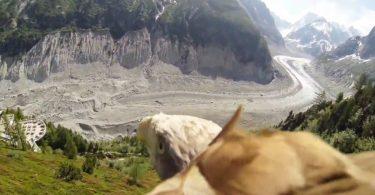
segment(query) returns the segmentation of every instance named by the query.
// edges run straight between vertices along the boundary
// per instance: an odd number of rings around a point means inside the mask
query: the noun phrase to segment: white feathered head
[[[183,169],[201,152],[205,150],[210,142],[222,131],[220,126],[210,121],[196,117],[179,115],[167,115],[162,113],[156,115],[144,118],[140,123],[137,132],[138,138],[145,142],[146,145],[150,154],[151,160],[158,174],[164,179],[171,177]]]

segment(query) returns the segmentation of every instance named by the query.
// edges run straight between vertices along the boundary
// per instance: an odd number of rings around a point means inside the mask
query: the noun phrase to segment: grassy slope
[[[105,165],[101,165],[98,169],[96,169],[93,175],[89,175],[84,172],[82,181],[72,182],[65,182],[55,178],[55,172],[60,164],[68,160],[63,155],[51,154],[42,154],[30,152],[17,151],[5,148],[0,146],[0,194],[133,194],[143,194],[149,191],[159,182],[159,178],[154,171],[148,171],[141,183],[141,186],[132,185],[128,185],[128,176],[121,172],[109,168]],[[7,155],[14,152],[19,153],[23,158],[16,158],[8,157]],[[73,161],[78,167],[82,167],[83,159],[79,157],[77,160]]]

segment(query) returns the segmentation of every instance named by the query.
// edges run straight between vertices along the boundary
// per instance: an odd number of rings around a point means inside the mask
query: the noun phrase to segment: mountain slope
[[[311,131],[319,135],[329,143],[344,153],[350,153],[368,151],[373,151],[375,147],[375,89],[374,82],[366,79],[367,78],[362,76],[355,84],[356,92],[352,97],[344,98],[343,94],[339,95],[335,101],[330,101],[326,99],[325,94],[320,94],[317,98],[314,105],[307,110],[307,111],[295,114],[291,111],[288,117],[278,125],[278,128],[290,131],[298,131],[300,130]]]
[[[5,30],[0,33],[0,50],[2,69],[1,78],[15,81],[21,78],[27,78],[41,83],[52,73],[65,72],[69,69],[67,65],[101,63],[105,67],[110,67],[117,64],[127,69],[154,64],[165,63],[174,65],[180,68],[183,73],[188,74],[195,72],[208,76],[267,83],[273,79],[272,60],[265,41],[246,13],[236,0],[180,0],[176,1],[156,0],[110,0],[106,1],[94,0],[77,1],[43,0],[28,1],[21,5],[13,0],[3,0],[0,10],[0,23]],[[17,10],[11,12],[6,10]]]
[[[370,58],[374,58],[375,56],[375,27],[371,30],[370,34],[366,37],[364,39],[362,45],[364,46],[361,48],[360,55],[361,57],[366,59]]]
[[[349,39],[344,43],[340,45],[331,52],[327,54],[326,58],[331,59],[336,59],[344,58],[350,55],[354,57],[365,59],[370,59],[375,57],[375,27],[374,27],[368,36],[363,37],[357,36]]]
[[[103,163],[103,164],[96,168],[93,175],[83,173],[83,177],[82,181],[68,182],[58,179],[55,176],[60,164],[68,161],[78,167],[82,166],[84,159],[81,157],[75,160],[68,160],[65,156],[58,154],[43,154],[9,149],[2,146],[0,149],[0,169],[2,173],[0,176],[0,192],[3,194],[41,194],[45,193],[64,194],[144,194],[151,190],[156,185],[161,181],[154,170],[148,170],[145,177],[140,185],[129,185],[128,182],[129,175],[125,173],[109,167]],[[145,159],[146,163],[149,160]]]
[[[344,43],[340,45],[332,51],[326,54],[321,56],[315,60],[314,65],[316,70],[323,73],[332,80],[344,86],[350,90],[353,86],[354,81],[362,74],[365,74],[369,77],[373,79],[375,78],[375,62],[374,43],[375,27],[368,36],[362,37],[357,36],[349,39]]]
[[[258,0],[240,0],[243,4],[247,12],[258,29],[260,30],[261,34],[265,37],[269,44],[272,44],[277,46],[284,47],[285,46],[283,38],[276,26],[275,21],[271,13],[267,7],[262,1]]]
[[[271,13],[271,14],[274,19],[276,27],[277,27],[283,36],[285,36],[288,32],[292,25],[291,23],[281,18],[277,15],[275,13]]]

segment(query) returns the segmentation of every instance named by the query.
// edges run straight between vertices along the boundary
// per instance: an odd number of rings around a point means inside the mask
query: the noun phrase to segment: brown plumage
[[[309,194],[375,194],[373,175],[364,172],[356,166],[344,155],[334,149],[312,134],[304,132],[283,132],[267,130],[251,134],[238,130],[236,124],[239,119],[242,108],[239,108],[235,115],[205,151],[194,160],[187,169],[176,176],[166,181],[156,188],[151,194],[157,194],[161,195],[168,194],[234,194],[238,195],[245,194],[253,195]]]

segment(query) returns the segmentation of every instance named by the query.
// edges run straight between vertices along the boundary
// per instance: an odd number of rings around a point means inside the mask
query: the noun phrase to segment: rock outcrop
[[[362,50],[360,52],[360,56],[365,59],[374,58],[375,56],[375,26],[371,31],[369,35],[368,36],[364,38],[363,42],[364,42]]]

